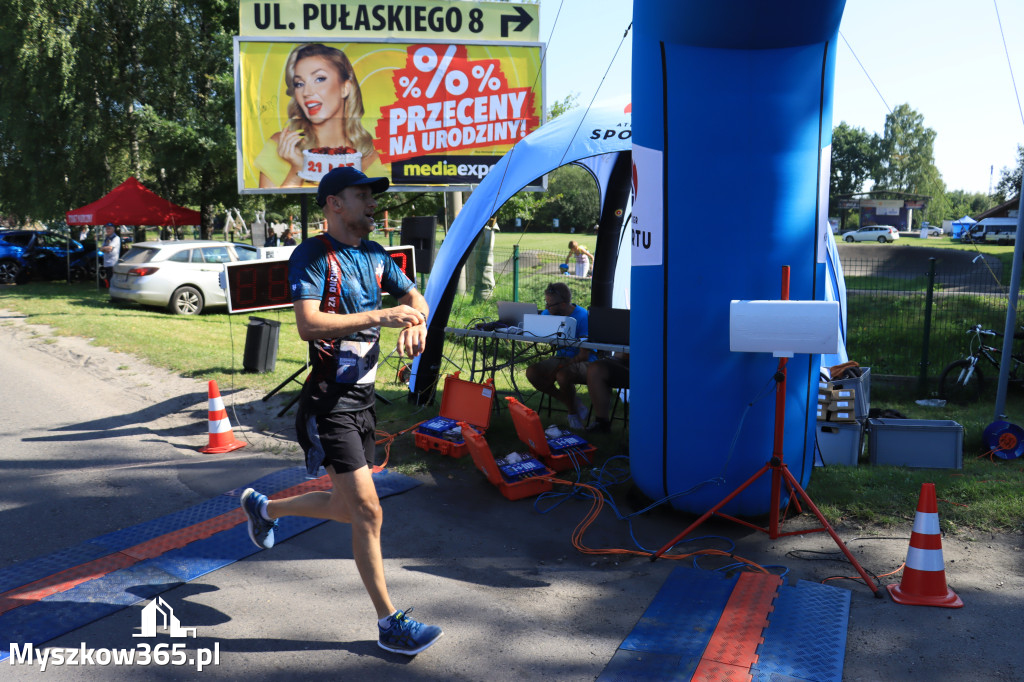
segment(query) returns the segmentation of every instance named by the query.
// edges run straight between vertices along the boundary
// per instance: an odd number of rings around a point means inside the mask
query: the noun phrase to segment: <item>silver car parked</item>
[[[871,225],[862,227],[855,231],[847,232],[842,235],[843,240],[847,242],[874,241],[881,243],[891,243],[899,238],[899,233],[894,227],[882,225]]]
[[[165,307],[172,313],[184,315],[197,315],[209,306],[226,306],[225,292],[220,285],[220,275],[226,263],[259,259],[261,252],[249,245],[217,241],[194,240],[142,242],[134,244],[115,266],[109,292],[111,299]]]

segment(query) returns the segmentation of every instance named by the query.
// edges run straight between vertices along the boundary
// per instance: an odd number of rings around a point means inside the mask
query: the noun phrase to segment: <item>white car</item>
[[[134,244],[115,266],[109,291],[110,297],[115,300],[165,307],[172,313],[184,315],[197,315],[207,307],[226,306],[225,290],[220,287],[220,276],[225,263],[256,260],[262,255],[260,250],[250,245],[218,241],[193,240],[143,242]]]
[[[890,243],[899,238],[899,234],[895,227],[880,225],[871,225],[862,227],[857,230],[845,233],[841,236],[845,242],[875,241],[882,243]]]

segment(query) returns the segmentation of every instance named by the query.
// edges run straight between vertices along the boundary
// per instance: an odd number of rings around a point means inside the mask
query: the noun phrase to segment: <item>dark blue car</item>
[[[6,284],[23,281],[26,274],[43,279],[63,279],[70,275],[72,279],[85,279],[95,272],[95,251],[86,249],[82,243],[55,232],[28,230],[0,230],[0,283]]]

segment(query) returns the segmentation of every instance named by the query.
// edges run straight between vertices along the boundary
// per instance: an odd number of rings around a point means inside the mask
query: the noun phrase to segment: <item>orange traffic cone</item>
[[[947,587],[945,575],[935,489],[934,483],[924,483],[921,490],[904,571],[900,584],[886,586],[895,602],[902,604],[961,608],[963,603],[956,593]]]
[[[198,451],[208,454],[216,454],[229,452],[244,447],[247,443],[235,439],[229,419],[219,390],[216,381],[210,379],[208,388],[209,398],[208,412],[209,436],[209,442],[208,446]]]

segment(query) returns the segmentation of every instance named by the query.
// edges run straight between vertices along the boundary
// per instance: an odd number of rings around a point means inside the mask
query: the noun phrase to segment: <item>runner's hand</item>
[[[426,324],[426,316],[420,311],[410,306],[404,304],[395,307],[383,310],[380,324],[385,327],[400,328],[409,327]]]
[[[419,325],[407,327],[399,333],[397,348],[399,355],[411,358],[420,355],[423,351],[425,347],[427,335],[427,328],[425,324],[419,324]]]

